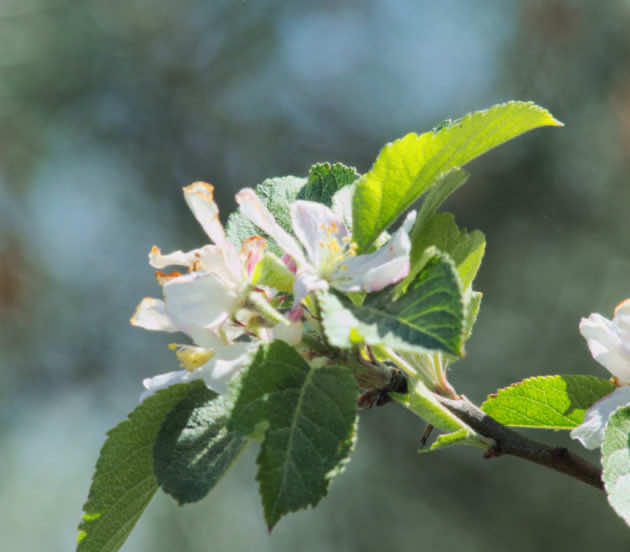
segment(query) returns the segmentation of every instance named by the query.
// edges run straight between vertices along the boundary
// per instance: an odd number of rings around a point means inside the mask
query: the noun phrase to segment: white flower
[[[295,303],[299,304],[310,291],[332,287],[345,292],[364,291],[370,292],[377,291],[404,278],[409,273],[409,254],[411,246],[408,234],[415,220],[415,211],[409,214],[399,229],[383,247],[368,255],[355,255],[356,247],[344,222],[343,202],[334,202],[337,212],[320,203],[300,200],[294,202],[289,206],[293,230],[303,247],[275,221],[274,217],[261,202],[252,189],[243,189],[235,197],[240,206],[242,214],[274,239],[280,248],[293,258],[297,266],[297,276],[293,288]]]
[[[169,273],[157,272],[156,277],[162,286],[164,299],[143,298],[131,320],[131,324],[150,330],[185,333],[193,340],[194,345],[172,344],[183,369],[158,375],[143,381],[146,390],[141,399],[161,388],[177,383],[200,379],[210,388],[220,393],[227,391],[227,384],[248,362],[261,341],[269,341],[275,337],[294,343],[301,341],[302,321],[293,320],[291,326],[281,324],[274,330],[263,319],[265,314],[276,312],[268,304],[267,290],[253,287],[252,278],[257,263],[262,257],[266,241],[259,236],[248,237],[239,253],[227,237],[218,216],[219,210],[213,199],[213,188],[209,184],[198,182],[184,188],[184,196],[191,210],[214,244],[187,252],[177,251],[164,255],[154,246],[149,254],[149,264],[158,270],[173,265],[186,266],[189,271],[186,275],[176,271]],[[247,332],[251,341],[233,341]]]
[[[593,313],[587,318],[583,318],[580,322],[579,328],[581,333],[585,338],[590,351],[594,359],[607,369],[615,378],[620,387],[594,404],[586,411],[584,422],[579,426],[573,429],[570,434],[572,438],[579,440],[586,448],[594,449],[602,445],[604,432],[610,416],[617,408],[630,404],[630,299],[626,299],[616,307],[612,321],[607,319],[597,313]]]
[[[149,254],[149,264],[155,268],[162,269],[170,265],[187,266],[189,271],[186,275],[176,271],[169,273],[157,272],[156,276],[163,289],[164,300],[148,298],[142,300],[131,320],[131,324],[152,330],[187,333],[197,344],[203,344],[213,333],[218,335],[224,330],[231,330],[233,338],[244,332],[229,324],[229,320],[240,312],[246,317],[241,323],[247,324],[247,318],[253,314],[242,308],[246,298],[251,291],[251,278],[255,265],[262,256],[265,246],[265,240],[258,236],[253,236],[245,242],[240,254],[226,236],[218,216],[219,210],[213,199],[213,188],[209,184],[197,182],[184,188],[184,196],[193,213],[214,244],[187,252],[177,251],[164,255],[154,246]]]

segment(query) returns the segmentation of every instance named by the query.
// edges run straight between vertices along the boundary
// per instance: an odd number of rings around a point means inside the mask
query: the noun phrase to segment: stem
[[[525,437],[501,424],[486,414],[479,408],[463,396],[455,400],[435,395],[437,400],[455,415],[480,434],[493,440],[495,444],[489,448],[486,454],[486,458],[497,457],[505,454],[519,457],[560,472],[564,473],[598,489],[603,490],[603,484],[601,480],[601,469],[563,447],[554,447],[534,441]]]

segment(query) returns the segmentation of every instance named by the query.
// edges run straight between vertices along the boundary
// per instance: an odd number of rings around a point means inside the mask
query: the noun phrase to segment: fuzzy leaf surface
[[[328,366],[316,367],[306,362],[297,351],[283,341],[278,340],[260,348],[251,366],[243,378],[240,391],[228,424],[228,430],[250,435],[262,424],[266,425],[263,442],[257,460],[258,468],[257,479],[259,483],[265,517],[270,530],[286,513],[317,504],[327,493],[329,480],[341,470],[348,459],[354,440],[356,421],[358,390],[356,382],[349,369],[341,366]]]
[[[493,106],[486,110],[470,113],[458,120],[445,122],[438,128],[420,135],[411,133],[386,145],[379,154],[372,168],[358,182],[353,204],[353,238],[362,253],[386,229],[445,172],[455,167],[460,167],[489,150],[525,132],[541,126],[557,126],[561,125],[548,111],[530,102],[513,101]]]
[[[608,380],[591,376],[575,375],[555,375],[529,378],[500,390],[495,394],[488,397],[481,407],[483,411],[502,424],[510,426],[566,430],[572,429],[582,423],[585,411],[595,402],[614,390],[616,386]]]
[[[301,199],[323,203],[329,207],[332,205],[332,199],[335,193],[342,188],[351,184],[359,178],[359,174],[354,167],[348,167],[341,163],[318,163],[312,166],[306,183],[299,193],[297,199]]]
[[[168,411],[203,382],[196,381],[188,384],[178,384],[159,391],[146,399],[132,411],[127,419],[109,431],[99,456],[88,498],[83,508],[84,514],[79,529],[77,552],[114,552],[122,546],[137,521],[158,488],[158,484],[153,472],[153,460],[152,449],[160,427]]]
[[[292,234],[292,228],[289,207],[292,202],[296,200],[300,191],[306,183],[307,179],[293,176],[285,176],[266,179],[254,189],[262,202],[274,216],[277,222],[288,232]],[[268,238],[265,234],[241,214],[239,208],[229,216],[226,227],[227,238],[239,249],[246,239],[253,235],[261,235]],[[268,245],[273,252],[281,256],[283,253],[272,240],[268,240]]]
[[[154,457],[154,470],[158,483],[164,491],[174,497],[180,505],[200,500],[215,486],[247,444],[247,438],[237,433],[228,431],[225,427],[232,403],[227,396],[220,396],[203,385],[197,387],[170,410],[161,426],[153,449]]]

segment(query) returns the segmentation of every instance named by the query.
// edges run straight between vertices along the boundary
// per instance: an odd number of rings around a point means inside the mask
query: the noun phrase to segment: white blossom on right
[[[610,416],[617,408],[630,404],[630,299],[626,299],[616,307],[612,321],[595,312],[580,321],[579,330],[586,340],[590,351],[594,359],[608,370],[615,378],[618,388],[592,405],[586,412],[583,423],[571,431],[571,438],[579,440],[587,449],[595,449],[603,443],[604,432]]]

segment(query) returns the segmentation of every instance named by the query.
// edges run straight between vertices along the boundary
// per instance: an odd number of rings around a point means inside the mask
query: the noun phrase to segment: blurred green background
[[[173,369],[176,361],[166,345],[172,338],[129,327],[128,320],[140,298],[160,293],[145,256],[154,243],[165,250],[197,248],[206,238],[184,204],[180,188],[199,178],[214,183],[224,218],[234,206],[234,191],[274,175],[305,175],[314,161],[342,161],[365,173],[383,144],[410,131],[425,131],[441,120],[510,99],[533,100],[550,109],[567,127],[534,131],[470,164],[471,180],[447,203],[461,225],[485,231],[489,247],[476,286],[486,295],[466,359],[453,366],[450,377],[459,391],[480,402],[486,394],[523,377],[548,373],[606,374],[590,357],[577,329],[578,318],[595,310],[609,316],[615,304],[630,295],[630,3],[567,1],[384,0],[301,2],[118,0],[0,0],[0,458],[0,546],[2,550],[71,551],[91,475],[105,432],[136,406],[144,377]],[[181,508],[159,492],[123,549],[156,551],[489,550],[499,551],[628,549],[630,531],[608,506],[602,493],[571,479],[515,459],[482,460],[479,450],[456,448],[421,457],[415,453],[424,425],[395,405],[363,412],[357,449],[346,472],[333,483],[328,497],[318,508],[288,516],[268,536],[254,480],[256,451],[251,448],[205,501]],[[540,439],[580,449],[563,434],[537,434]]]

